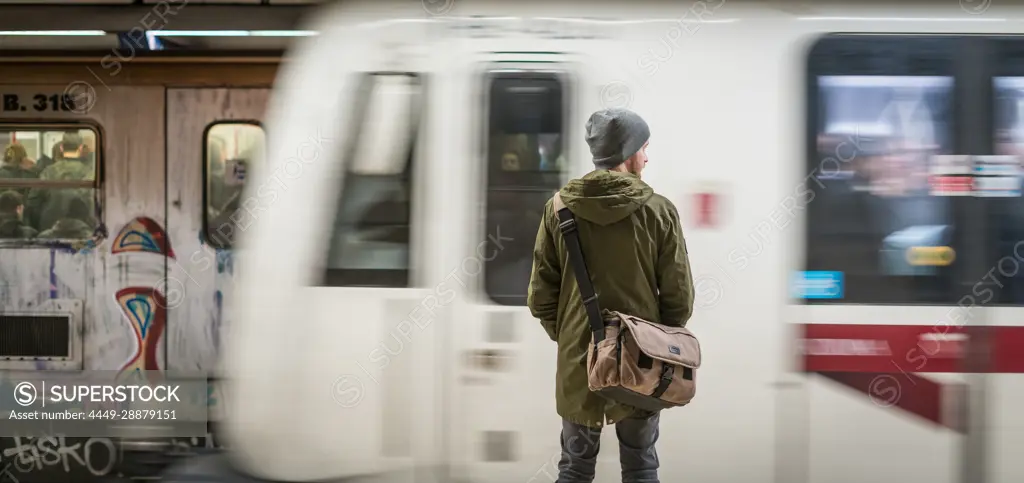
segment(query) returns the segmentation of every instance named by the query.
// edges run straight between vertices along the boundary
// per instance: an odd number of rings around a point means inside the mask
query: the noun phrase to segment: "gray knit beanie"
[[[592,114],[586,124],[586,139],[593,157],[593,162],[597,168],[610,169],[616,167],[638,151],[649,139],[650,133],[647,123],[637,114],[627,109],[619,108],[611,108],[598,111]]]

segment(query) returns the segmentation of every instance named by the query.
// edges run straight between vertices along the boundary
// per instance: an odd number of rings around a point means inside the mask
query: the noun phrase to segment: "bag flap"
[[[701,363],[701,354],[699,342],[693,334],[687,329],[679,327],[672,327],[647,321],[639,318],[619,313],[618,315],[623,324],[632,334],[640,350],[649,357],[668,363],[698,369]]]

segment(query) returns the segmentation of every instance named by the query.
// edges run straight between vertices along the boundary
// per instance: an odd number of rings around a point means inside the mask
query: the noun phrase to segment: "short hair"
[[[14,142],[7,147],[4,152],[3,160],[5,164],[11,164],[20,162],[27,157],[27,152],[25,147],[21,143]]]
[[[82,136],[76,132],[65,132],[62,137],[61,144],[63,149],[67,151],[77,150],[82,146],[83,142]]]
[[[0,194],[0,213],[13,213],[18,207],[23,205],[23,197],[17,191],[6,191]]]

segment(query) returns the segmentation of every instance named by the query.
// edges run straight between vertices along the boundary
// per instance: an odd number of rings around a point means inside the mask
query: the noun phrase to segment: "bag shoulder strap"
[[[577,283],[594,337],[594,344],[604,339],[604,325],[597,297],[585,263],[578,235],[577,225],[572,212],[565,206],[560,197],[559,193],[556,192],[553,199],[553,206],[559,221],[559,228],[565,241],[569,257]]]

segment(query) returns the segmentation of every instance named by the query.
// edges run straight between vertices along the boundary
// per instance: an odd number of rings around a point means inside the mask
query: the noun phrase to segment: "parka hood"
[[[575,216],[599,225],[608,225],[619,221],[627,217],[645,204],[654,194],[653,189],[634,174],[600,169],[589,173],[581,178],[570,180],[559,192],[563,202]]]

